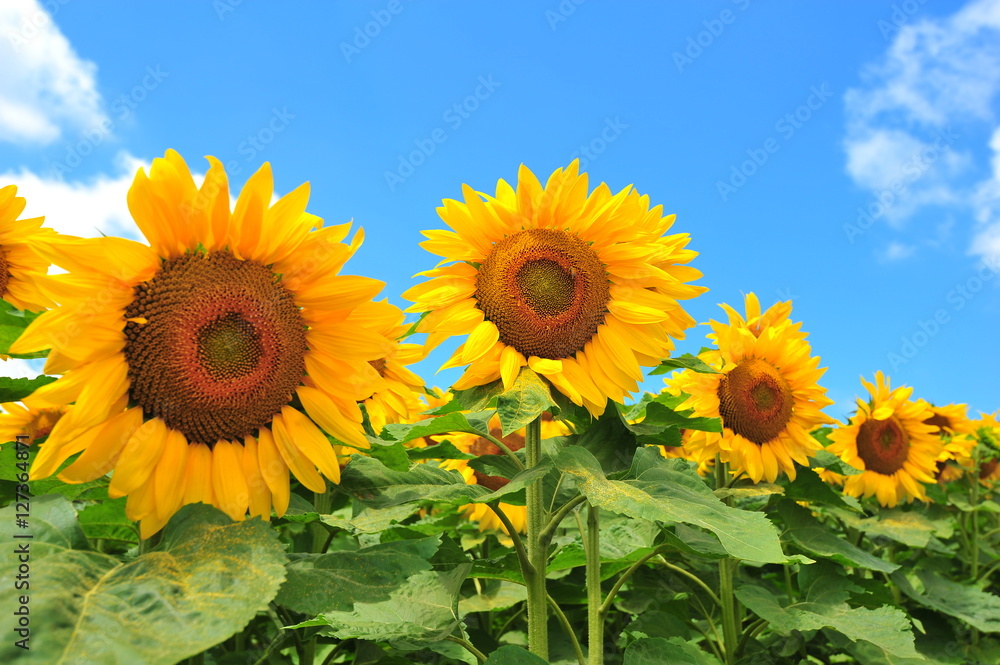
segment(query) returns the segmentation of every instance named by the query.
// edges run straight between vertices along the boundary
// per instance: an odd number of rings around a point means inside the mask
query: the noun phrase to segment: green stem
[[[448,636],[444,639],[460,645],[468,651],[477,659],[479,663],[484,663],[488,657],[484,654],[468,641],[462,638],[454,636]]]
[[[542,479],[538,478],[526,487],[527,529],[527,553],[530,570],[523,571],[527,584],[528,643],[530,652],[548,661],[547,606],[546,578],[547,560],[547,549],[541,537],[546,524],[546,517],[543,504],[543,490]],[[537,417],[526,426],[525,451],[527,468],[532,469],[541,462],[541,418]]]
[[[726,664],[733,665],[736,661],[736,653],[738,642],[738,633],[739,627],[737,626],[734,587],[735,572],[739,563],[737,559],[726,558],[719,561],[720,586],[720,592],[723,626],[723,634],[725,646]]]
[[[507,515],[501,509],[498,502],[491,502],[486,504],[497,516],[506,529],[513,543],[518,560],[526,580],[529,572],[533,573],[534,569],[529,559],[519,534]]]
[[[515,463],[519,471],[523,471],[525,467],[518,456],[500,439],[495,437],[488,433],[481,432],[477,430],[469,430],[466,432],[475,434],[487,440],[498,447],[503,453]],[[532,466],[529,461],[529,467]]]
[[[671,563],[662,555],[660,555],[660,564],[678,574],[686,577],[701,587],[717,605],[721,608],[722,603],[719,597],[706,583],[696,576],[689,572]]]
[[[721,603],[723,630],[723,636],[725,648],[726,665],[733,665],[736,661],[740,625],[737,620],[736,601],[734,591],[734,580],[739,561],[735,559],[727,558],[719,560],[720,591],[719,596]],[[726,487],[728,464],[723,464],[717,455],[716,460],[716,487]],[[727,505],[731,505],[731,496],[723,500]]]
[[[764,619],[759,619],[746,628],[737,647],[737,655],[742,656],[749,642],[753,639],[768,625],[768,621]]]
[[[557,510],[543,530],[541,536],[542,541],[546,542],[550,540],[559,526],[568,514],[575,508],[586,500],[586,496],[578,495],[569,501]]]
[[[587,665],[582,649],[578,640],[568,619],[562,609],[550,595],[547,595],[548,602],[574,649],[579,665]]]
[[[302,646],[301,652],[299,660],[299,665],[313,665],[315,658],[316,642],[316,638],[314,637],[304,643]]]
[[[604,650],[603,646],[604,626],[602,607],[600,556],[599,510],[594,505],[588,505],[588,517],[585,552],[586,558],[586,579],[588,602],[588,665],[603,665]]]
[[[972,522],[971,535],[971,573],[970,577],[973,582],[977,580],[979,576],[979,516],[976,510],[979,504],[979,493],[980,485],[978,475],[978,471],[980,463],[980,446],[977,444],[973,454],[973,466],[974,472],[971,479],[970,502],[973,509],[969,514]]]
[[[332,509],[333,495],[334,490],[329,488],[323,492],[314,493],[314,508],[318,515],[326,515],[330,513]],[[312,524],[313,532],[313,541],[312,552],[317,553],[321,553],[327,544],[330,533],[328,529],[320,522],[315,522]]]

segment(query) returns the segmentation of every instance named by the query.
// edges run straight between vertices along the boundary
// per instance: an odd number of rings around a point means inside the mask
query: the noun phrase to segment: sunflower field
[[[127,203],[145,243],[112,236],[81,238],[54,233],[38,218],[26,218],[15,185],[0,188],[0,352],[7,358],[44,359],[44,376],[0,380],[0,521],[3,627],[0,662],[115,665],[367,664],[574,665],[994,664],[1000,662],[1000,502],[1000,424],[995,413],[971,418],[963,404],[933,405],[880,372],[861,379],[855,412],[845,423],[830,417],[821,364],[788,300],[767,305],[751,292],[699,329],[684,304],[703,295],[696,239],[674,227],[675,217],[631,187],[594,186],[574,161],[542,181],[522,165],[516,182],[444,202],[437,211],[446,228],[424,231],[428,268],[403,296],[411,304],[405,312],[385,300],[380,280],[350,274],[349,259],[362,246],[363,232],[308,213],[308,183],[274,201],[271,167],[265,163],[231,199],[226,169],[213,157],[201,183],[172,149],[135,175]],[[452,387],[437,389],[408,368],[451,337],[459,342],[445,366],[464,370]],[[674,343],[689,334],[706,339],[699,355],[675,355]],[[639,390],[647,375],[663,375],[660,393]]]

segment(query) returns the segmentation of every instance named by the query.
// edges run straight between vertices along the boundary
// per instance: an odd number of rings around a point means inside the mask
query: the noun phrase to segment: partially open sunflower
[[[729,324],[711,321],[712,332],[709,336],[718,346],[699,356],[721,373],[709,374],[686,370],[667,379],[667,390],[674,394],[687,394],[688,398],[679,408],[692,409],[697,417],[722,418],[723,433],[692,431],[685,442],[685,448],[699,462],[718,454],[735,476],[743,472],[756,483],[764,479],[773,483],[782,471],[794,480],[796,476],[795,462],[807,466],[809,455],[822,446],[808,433],[814,428],[832,421],[821,410],[832,403],[817,382],[825,372],[800,329],[801,324],[789,321],[790,303],[780,303],[761,315],[756,295],[746,295],[747,317],[743,317],[730,307],[724,307],[729,314]]]
[[[273,182],[267,163],[245,185],[231,213],[228,180],[220,162],[214,159],[201,187],[197,187],[182,157],[172,150],[154,161],[148,175],[140,169],[128,194],[129,209],[150,245],[113,237],[62,240],[48,246],[47,257],[70,272],[44,280],[44,291],[60,305],[34,321],[12,348],[19,353],[51,349],[45,372],[64,375],[35,392],[32,402],[53,406],[75,403],[53,429],[33,464],[31,478],[49,477],[71,456],[81,453],[58,477],[67,482],[86,482],[113,470],[109,496],[128,496],[126,513],[140,522],[143,538],[157,532],[184,503],[212,503],[231,516],[283,514],[289,504],[289,470],[306,487],[319,493],[327,487],[321,475],[337,483],[341,474],[337,457],[323,430],[345,444],[367,448],[358,402],[371,396],[380,383],[379,372],[370,364],[393,352],[393,341],[382,332],[396,324],[399,309],[366,306],[384,285],[374,279],[337,274],[362,241],[360,233],[345,245],[349,225],[322,227],[322,219],[305,212],[310,187],[306,183],[271,205]]]
[[[0,189],[0,296],[15,307],[22,310],[41,311],[51,306],[51,302],[38,287],[38,277],[46,274],[49,263],[34,250],[35,244],[47,242],[56,236],[51,229],[42,226],[44,217],[18,219],[26,205],[26,199],[17,196],[17,186],[9,185]]]
[[[934,483],[935,464],[943,445],[937,434],[938,426],[927,423],[934,416],[928,404],[922,400],[909,400],[913,389],[909,387],[890,388],[889,380],[879,370],[874,385],[862,378],[862,382],[872,397],[869,402],[858,398],[858,410],[847,425],[834,429],[829,436],[831,443],[827,449],[855,468],[864,470],[861,474],[834,478],[843,483],[845,494],[858,497],[875,495],[881,505],[889,507],[915,499],[928,500],[922,483]]]
[[[469,335],[444,367],[469,366],[453,387],[460,390],[501,379],[507,388],[526,365],[579,405],[600,416],[609,399],[620,401],[637,390],[643,367],[656,366],[695,323],[677,301],[695,297],[707,289],[687,283],[700,277],[700,272],[686,265],[697,253],[687,249],[688,234],[664,235],[675,220],[629,187],[614,195],[604,183],[589,193],[587,175],[578,173],[578,162],[555,171],[544,187],[527,167],[521,166],[516,190],[500,179],[494,197],[463,186],[464,202],[446,199],[438,214],[453,230],[425,231],[424,249],[445,258],[439,266],[422,274],[431,279],[408,290],[403,296],[415,303],[408,311],[425,313],[416,331],[428,333],[427,346],[432,349],[449,336]]]

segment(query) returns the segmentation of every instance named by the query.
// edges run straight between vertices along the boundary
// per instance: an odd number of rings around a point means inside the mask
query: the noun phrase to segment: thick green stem
[[[529,651],[548,661],[547,606],[546,578],[547,558],[547,548],[541,538],[546,525],[546,518],[543,502],[543,490],[542,479],[538,478],[526,487],[526,491],[528,558],[531,569],[523,572],[527,583],[527,610]],[[539,464],[541,459],[541,420],[539,416],[526,426],[525,448],[526,464],[529,470]]]
[[[602,607],[602,595],[601,590],[599,512],[595,506],[588,504],[588,517],[585,552],[586,556],[586,579],[588,602],[588,665],[603,665],[604,650],[603,646],[604,626]]]
[[[971,579],[974,583],[979,578],[979,546],[980,542],[979,525],[979,515],[976,509],[979,504],[979,492],[980,486],[978,474],[981,461],[980,458],[980,446],[977,445],[973,453],[973,472],[971,475],[970,503],[973,509],[969,514],[972,523],[970,536],[971,544]]]
[[[737,619],[736,599],[734,593],[734,580],[739,560],[727,558],[719,560],[720,590],[719,596],[722,614],[723,632],[723,637],[725,649],[726,665],[732,665],[736,662],[740,628],[740,623]],[[716,460],[716,488],[726,487],[728,471],[728,464],[723,463],[717,455]],[[727,497],[724,502],[731,506],[731,498]]]
[[[737,648],[739,640],[739,628],[737,624],[734,588],[734,577],[739,562],[735,559],[726,558],[719,561],[720,584],[720,595],[723,624],[723,636],[725,645],[726,665],[733,665],[736,661]]]
[[[313,534],[313,541],[312,552],[317,553],[322,553],[327,544],[330,532],[322,522],[315,522],[312,524]],[[329,488],[324,492],[314,493],[314,508],[318,515],[326,515],[330,513],[332,508],[333,494],[333,489]]]

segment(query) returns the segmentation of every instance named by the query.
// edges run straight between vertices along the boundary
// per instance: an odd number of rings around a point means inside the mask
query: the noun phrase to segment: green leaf
[[[814,555],[827,558],[838,563],[888,573],[895,571],[899,566],[877,557],[853,545],[824,526],[810,514],[809,510],[798,505],[791,501],[782,501],[777,508],[787,528],[786,533],[794,543],[807,552]]]
[[[688,369],[700,373],[718,374],[719,372],[696,356],[691,354],[685,354],[675,358],[669,358],[662,361],[659,366],[650,371],[649,375],[656,375],[665,374],[672,371],[680,369]]]
[[[525,583],[516,554],[511,550],[500,556],[488,559],[475,559],[469,576],[475,578],[507,581],[522,585]]]
[[[206,505],[191,505],[181,509],[167,525],[162,546],[127,563],[108,555],[53,546],[36,548],[37,541],[31,543],[31,655],[37,662],[64,665],[72,663],[99,663],[103,665],[171,665],[223,641],[241,629],[260,611],[265,610],[284,579],[284,553],[275,531],[259,518],[233,524],[222,512]],[[0,662],[12,662],[22,653],[9,638],[0,642]],[[0,607],[15,608],[17,592],[12,584],[0,587]],[[0,538],[10,544],[12,520],[6,509],[0,512]],[[12,579],[14,557],[3,557],[1,573],[5,579]]]
[[[549,385],[530,368],[524,367],[520,371],[510,389],[500,394],[497,403],[497,412],[499,416],[503,437],[525,426],[554,405]]]
[[[342,551],[310,556],[293,562],[287,566],[287,577],[276,598],[276,602],[295,611],[313,615],[331,612],[352,610],[356,601],[376,602],[387,600],[392,592],[414,574],[432,569],[429,560],[440,546],[440,536],[414,540],[397,541],[376,544],[356,551]]]
[[[481,496],[473,500],[474,503],[488,503],[499,500],[512,503],[511,495],[521,492],[536,479],[547,476],[554,469],[551,460],[543,457],[540,463],[530,469],[519,472],[512,477],[509,482],[497,490]]]
[[[379,461],[367,456],[354,455],[343,472],[339,489],[352,495],[367,505],[382,508],[423,501],[458,501],[467,502],[489,493],[489,489],[476,485],[468,485],[460,473],[443,469],[430,464],[417,464],[407,471],[396,471],[388,468]]]
[[[776,528],[763,514],[731,508],[719,500],[684,460],[666,460],[654,449],[641,449],[636,452],[634,467],[642,470],[634,480],[614,481],[605,477],[596,459],[587,451],[578,447],[566,447],[555,459],[556,467],[574,477],[580,490],[595,505],[615,513],[660,522],[681,522],[701,527],[715,533],[731,556],[752,561],[780,563],[789,560],[782,552]]]
[[[415,423],[398,423],[386,425],[383,431],[383,436],[388,435],[391,442],[403,443],[424,437],[455,432],[469,432],[481,434],[490,431],[487,422],[492,413],[488,412],[482,412],[467,414],[455,412],[441,416],[429,418]]]
[[[501,647],[490,654],[484,665],[549,665],[542,658],[529,652],[521,647],[508,645]]]
[[[51,376],[41,375],[32,379],[26,378],[18,378],[0,377],[0,402],[13,402],[22,400],[29,395],[42,386],[54,381],[59,377]]]
[[[21,311],[5,301],[0,301],[0,355],[9,355],[13,357],[27,359],[45,357],[48,353],[47,351],[25,354],[11,354],[9,348],[24,331],[24,330],[40,313]]]
[[[368,451],[369,456],[379,460],[384,465],[388,468],[397,471],[405,471],[409,469],[410,463],[410,458],[407,453],[406,448],[400,442],[396,442],[391,445],[380,445],[376,444],[372,445]]]
[[[823,481],[816,472],[809,468],[798,467],[795,481],[789,482],[785,489],[785,496],[793,500],[842,507],[853,508],[844,498],[842,494]]]
[[[977,587],[950,581],[929,570],[919,570],[915,576],[923,588],[923,592],[918,591],[911,583],[910,579],[900,571],[892,575],[893,582],[897,584],[902,592],[921,605],[957,618],[980,631],[996,633],[1000,632],[1000,597],[983,591]]]
[[[688,429],[713,432],[721,432],[721,420],[717,418],[689,417],[683,414],[691,412],[678,412],[657,400],[649,403],[645,411],[645,416],[641,422],[627,425],[630,430],[639,436],[639,442],[645,444],[663,444],[666,442],[657,438],[667,429]],[[679,445],[679,431],[676,438],[678,442],[673,444],[667,441],[667,445]]]
[[[721,665],[719,660],[712,655],[704,651],[695,643],[686,641],[676,637],[668,639],[659,637],[638,640],[633,643],[625,650],[623,665]]]
[[[411,461],[455,459],[464,460],[474,459],[476,456],[461,451],[449,441],[445,441],[429,446],[410,448],[406,449],[406,453]]]
[[[604,413],[577,439],[577,447],[587,450],[598,460],[603,470],[608,473],[629,469],[636,450],[639,446],[638,439],[613,403],[610,402]]]
[[[826,450],[818,450],[812,457],[810,468],[822,468],[836,473],[842,475],[848,476],[861,474],[863,471],[852,466],[843,461],[837,456]]]
[[[491,383],[458,391],[453,391],[453,399],[448,403],[429,412],[434,415],[441,415],[461,411],[473,411],[488,410],[499,395],[503,390],[502,381],[498,380]]]
[[[127,547],[138,544],[139,540],[134,524],[125,514],[126,497],[113,500],[109,499],[89,505],[79,512],[79,520],[81,527],[88,538],[93,540],[102,539],[112,541]]]
[[[736,590],[737,598],[761,618],[769,621],[771,630],[788,635],[794,630],[807,631],[830,628],[839,632],[853,641],[863,640],[871,643],[891,655],[907,658],[920,658],[915,649],[909,619],[901,610],[887,606],[878,609],[852,608],[846,603],[851,585],[835,573],[815,577],[804,593],[805,599],[789,605],[786,600],[758,585],[745,585]]]
[[[433,563],[433,570],[417,572],[391,592],[388,599],[375,602],[360,602],[356,600],[352,612],[328,612],[318,615],[315,620],[300,623],[293,627],[330,626],[329,634],[341,639],[359,639],[388,642],[395,648],[416,649],[427,643],[440,641],[452,633],[459,623],[458,604],[459,588],[473,565],[467,561],[460,563]]]
[[[882,508],[877,515],[869,518],[862,518],[855,516],[851,516],[845,519],[846,524],[863,532],[872,537],[885,537],[911,547],[922,548],[927,546],[931,538],[939,530],[939,525],[915,510],[906,511],[899,508],[891,509]]]
[[[502,581],[492,581],[482,585],[482,592],[472,596],[460,599],[459,604],[460,615],[464,616],[469,613],[478,612],[489,612],[507,609],[526,600],[526,587],[522,585],[500,580]]]

